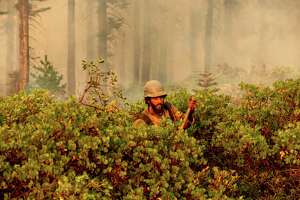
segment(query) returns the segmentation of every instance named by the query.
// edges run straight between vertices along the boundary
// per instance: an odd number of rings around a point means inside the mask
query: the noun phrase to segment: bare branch
[[[6,11],[0,11],[0,15],[5,15],[9,13]]]
[[[84,98],[89,89],[93,86],[89,85],[90,86],[86,87],[79,101],[81,103],[83,103]]]
[[[102,109],[94,105],[83,103],[85,102],[81,102],[82,105],[86,106],[91,107],[97,110],[101,110]]]
[[[43,12],[44,12],[51,9],[51,7],[44,7],[46,8],[42,8],[37,10],[32,10],[30,14],[31,16],[35,16],[40,13]]]

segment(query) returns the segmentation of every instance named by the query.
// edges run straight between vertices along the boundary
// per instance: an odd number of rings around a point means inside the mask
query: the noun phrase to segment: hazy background
[[[76,90],[77,95],[82,92],[87,76],[82,72],[81,63],[82,59],[95,60],[100,57],[105,59],[105,68],[114,70],[118,75],[120,84],[130,98],[138,97],[142,94],[141,87],[148,79],[158,79],[168,86],[173,85],[179,85],[191,88],[197,87],[198,73],[203,72],[208,72],[213,74],[218,87],[226,92],[230,93],[235,91],[240,81],[263,84],[269,84],[275,80],[289,78],[299,78],[300,62],[300,0],[149,0],[72,0],[50,0],[38,1],[30,0],[33,9],[46,8],[51,8],[29,19],[29,36],[31,65],[36,64],[46,54],[58,72],[62,74],[64,78],[63,82],[68,84],[67,62],[68,44],[70,37],[68,31],[68,12],[70,12],[70,2],[75,5],[75,41],[73,41],[75,50]],[[17,10],[14,5],[18,0],[0,0],[0,95],[10,94],[14,85],[8,75],[14,71],[19,71],[18,54],[18,25],[20,21]]]

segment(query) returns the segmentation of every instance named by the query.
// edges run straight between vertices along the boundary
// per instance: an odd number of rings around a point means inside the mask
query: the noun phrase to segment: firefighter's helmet
[[[155,97],[166,96],[167,94],[164,90],[163,86],[162,85],[159,81],[155,80],[151,80],[147,82],[146,83],[144,86],[144,95],[145,99],[147,97]]]

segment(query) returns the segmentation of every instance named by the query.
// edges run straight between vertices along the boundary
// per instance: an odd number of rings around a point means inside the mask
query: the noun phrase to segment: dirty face
[[[163,111],[164,100],[165,96],[162,96],[158,97],[154,97],[150,98],[150,105],[153,109],[155,112],[160,113]]]

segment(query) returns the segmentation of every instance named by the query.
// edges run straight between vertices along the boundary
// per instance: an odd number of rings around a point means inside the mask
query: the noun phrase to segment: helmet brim
[[[167,93],[163,91],[161,92],[154,94],[156,95],[151,95],[149,94],[144,97],[151,97],[149,98],[158,97],[163,97],[167,96]]]

